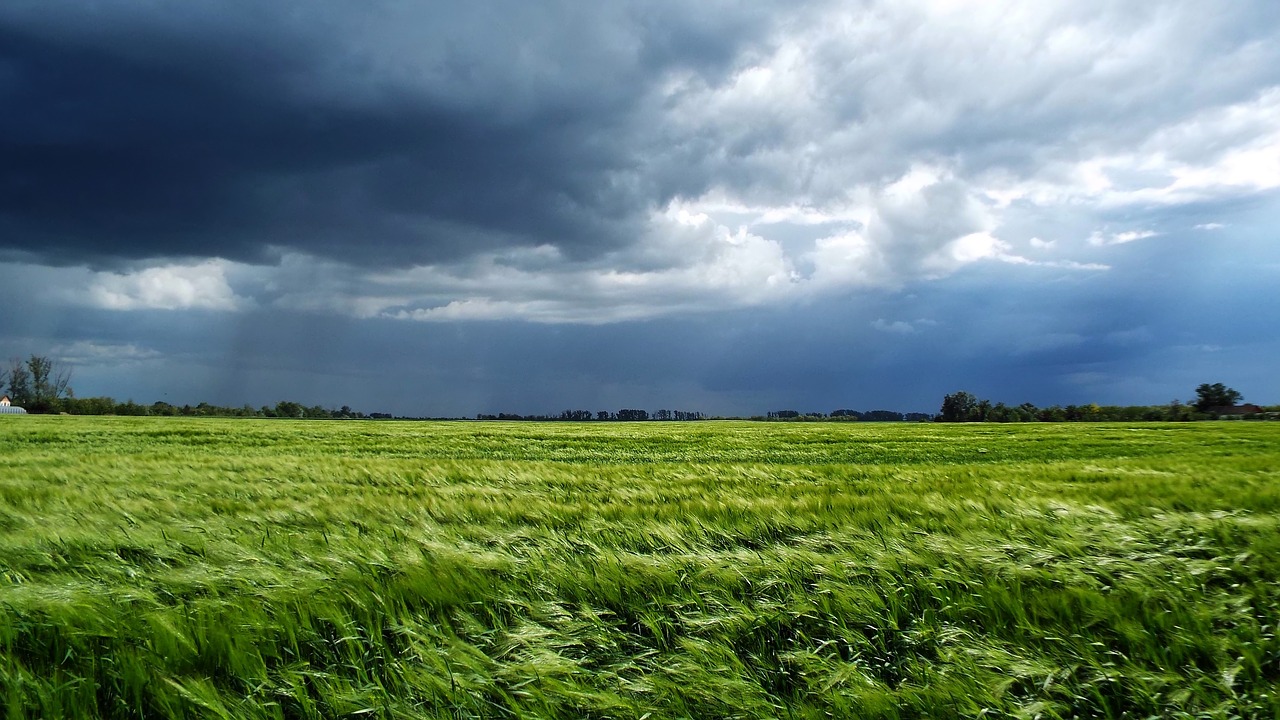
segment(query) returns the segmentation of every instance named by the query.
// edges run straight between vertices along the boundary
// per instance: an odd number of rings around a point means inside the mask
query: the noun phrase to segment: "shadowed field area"
[[[0,419],[0,696],[10,717],[443,718],[1016,717],[1280,717],[1280,423],[978,425],[694,423],[580,424],[317,422],[28,416]]]

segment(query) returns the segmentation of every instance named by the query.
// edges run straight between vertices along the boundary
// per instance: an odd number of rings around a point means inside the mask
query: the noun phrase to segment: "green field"
[[[8,717],[445,718],[1253,717],[1280,718],[1280,423],[924,425],[714,423],[566,424],[323,422],[26,416],[0,418],[0,692]]]

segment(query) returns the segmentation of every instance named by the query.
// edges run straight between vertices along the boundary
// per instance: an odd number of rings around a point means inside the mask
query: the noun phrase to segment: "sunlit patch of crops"
[[[477,717],[639,718],[1044,716],[1049,717],[1275,717],[1280,715],[1280,425],[1256,424],[974,426],[738,423],[558,424],[314,422],[22,417],[0,424],[0,695],[10,717],[446,718]]]

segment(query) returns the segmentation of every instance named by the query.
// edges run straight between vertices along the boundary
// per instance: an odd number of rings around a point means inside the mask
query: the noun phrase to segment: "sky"
[[[0,18],[0,357],[50,356],[71,370],[76,395],[258,406],[282,400],[416,416],[670,408],[728,415],[846,408],[936,412],[945,394],[962,390],[1009,404],[1160,404],[1193,398],[1196,385],[1221,381],[1258,404],[1280,403],[1280,4],[1272,0],[1035,1],[913,0],[639,2],[331,0],[5,0]]]

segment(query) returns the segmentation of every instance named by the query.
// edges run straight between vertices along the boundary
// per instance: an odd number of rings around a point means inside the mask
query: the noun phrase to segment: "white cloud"
[[[942,274],[947,274],[961,266],[986,259],[999,259],[1013,256],[1009,255],[1010,246],[988,232],[978,232],[965,235],[950,242],[940,251],[925,259],[926,267],[935,268]]]
[[[1228,226],[1222,223],[1212,222],[1210,223],[1197,224],[1192,228],[1196,230],[1209,231],[1215,231],[1224,229]]]
[[[1104,271],[1111,270],[1112,266],[1101,263],[1084,263],[1076,261],[1066,260],[1057,260],[1053,261],[1042,261],[1033,263],[1033,264],[1047,267],[1071,270],[1088,271]]]
[[[553,248],[504,250],[477,255],[465,263],[411,267],[400,270],[354,273],[339,265],[296,254],[286,256],[275,284],[274,304],[295,309],[339,312],[360,317],[381,317],[425,321],[520,319],[536,322],[601,323],[754,306],[795,297],[802,280],[781,245],[741,226],[732,228],[685,204],[675,203],[653,216],[647,241],[590,262],[574,263],[561,259]]]
[[[1247,99],[1225,105],[1189,109],[1185,115],[1170,117],[1165,124],[1154,124],[1161,116],[1141,119],[1137,124],[1148,129],[1127,146],[1103,142],[1075,149],[1069,154],[1046,143],[1040,152],[1048,152],[1044,162],[1028,175],[992,174],[988,194],[1027,201],[1042,206],[1073,206],[1083,210],[1114,210],[1128,207],[1175,206],[1257,194],[1280,189],[1280,131],[1273,119],[1280,115],[1280,87],[1269,87]]]
[[[161,358],[162,354],[151,348],[131,343],[115,343],[81,340],[66,344],[50,347],[49,354],[58,359],[72,365],[102,366],[107,365],[123,366],[133,365]]]
[[[190,309],[235,310],[241,302],[227,282],[227,271],[231,263],[218,260],[210,260],[194,265],[169,265],[146,268],[126,273],[95,272],[83,296],[88,304],[109,310],[134,310],[145,309],[178,310]]]
[[[1129,231],[1107,234],[1101,231],[1094,231],[1087,240],[1090,245],[1098,247],[1131,243],[1135,241],[1157,236],[1160,234],[1149,230],[1142,230],[1138,231]]]
[[[993,232],[996,220],[973,193],[938,166],[915,166],[879,191],[864,187],[821,213],[800,210],[787,221],[779,220],[779,208],[729,200],[718,190],[697,200],[677,199],[651,217],[645,240],[591,261],[570,262],[553,247],[517,248],[480,254],[463,263],[411,267],[399,270],[353,272],[342,265],[295,254],[286,255],[271,285],[271,303],[287,308],[429,322],[510,319],[552,323],[603,323],[812,300],[852,290],[893,288],[947,276],[981,261],[1079,271],[1107,270],[1109,266],[1063,259],[1032,259],[1019,255]],[[891,322],[876,328],[892,332]]]

